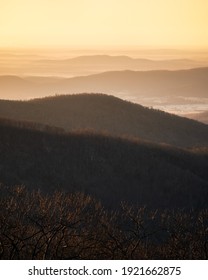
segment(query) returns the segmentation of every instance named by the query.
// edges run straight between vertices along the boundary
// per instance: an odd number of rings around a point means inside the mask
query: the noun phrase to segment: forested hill
[[[169,114],[158,110],[150,109],[144,107],[140,105],[131,103],[112,96],[101,94],[81,94],[77,95],[67,95],[30,100],[31,101],[14,101],[0,100],[0,117],[21,120],[36,122],[53,126],[59,127],[68,131],[91,129],[98,133],[103,132],[116,136],[125,136],[129,138],[134,137],[157,143],[163,143],[183,147],[193,147],[208,146],[208,126],[199,122]]]
[[[155,208],[185,208],[189,207],[198,208],[207,207],[208,195],[208,159],[207,152],[193,153],[178,149],[136,141],[89,133],[65,133],[51,130],[47,132],[33,129],[28,123],[19,127],[17,123],[13,125],[3,120],[0,123],[0,182],[8,186],[23,185],[33,190],[39,188],[48,194],[53,190],[63,190],[69,192],[76,192],[80,191],[95,196],[106,205],[112,207],[125,200],[131,204],[144,205]]]

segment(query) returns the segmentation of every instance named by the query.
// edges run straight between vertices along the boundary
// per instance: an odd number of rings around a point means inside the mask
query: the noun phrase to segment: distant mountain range
[[[150,208],[199,208],[207,207],[208,195],[208,176],[207,172],[208,164],[207,152],[189,152],[179,149],[135,141],[126,140],[103,135],[98,135],[91,133],[71,133],[67,134],[51,129],[47,131],[42,131],[32,124],[0,120],[0,182],[8,186],[23,185],[32,190],[39,188],[46,193],[62,190],[69,192],[83,192],[92,195],[109,207],[117,207],[121,201],[126,201],[133,205],[141,206],[146,205]]]
[[[55,76],[59,75],[64,76],[74,76],[87,75],[99,73],[109,71],[116,71],[131,70],[138,71],[161,70],[169,70],[188,69],[202,67],[208,67],[208,61],[197,61],[189,59],[178,59],[158,60],[154,60],[142,58],[135,58],[123,55],[121,56],[99,55],[86,55],[65,59],[41,59],[37,56],[0,56],[0,64],[2,65],[0,68],[0,74],[6,73],[9,75],[23,75],[26,73],[29,75],[51,75]]]
[[[36,60],[37,65],[40,65],[46,67],[50,67],[54,68],[57,67],[60,69],[65,67],[70,73],[76,66],[75,70],[80,68],[80,71],[90,71],[94,72],[98,71],[100,72],[114,70],[114,71],[123,70],[138,70],[142,71],[149,70],[169,70],[188,69],[207,65],[207,62],[202,62],[196,61],[189,59],[182,59],[160,60],[153,60],[141,58],[134,58],[127,56],[94,55],[92,56],[81,56],[68,59],[56,60]]]
[[[208,97],[208,68],[196,68],[198,69],[171,71],[124,71],[115,71],[92,75],[79,77],[62,79],[58,77],[53,78],[51,77],[34,77],[22,78],[14,76],[0,76],[0,98],[17,99],[23,99],[27,98],[40,97],[57,94],[87,93],[98,92],[117,95],[122,93],[127,96],[130,95],[147,97],[158,96],[156,97],[173,96],[198,97]]]
[[[51,97],[26,101],[18,101],[0,100],[0,117],[18,120],[29,121],[57,127],[69,132],[76,131],[91,130],[97,133],[104,133],[115,136],[140,139],[151,142],[189,148],[192,147],[201,147],[208,146],[208,126],[199,122],[169,114],[158,110],[150,109],[144,107],[140,105],[125,101],[115,97],[101,94],[82,94],[78,95],[71,95]]]

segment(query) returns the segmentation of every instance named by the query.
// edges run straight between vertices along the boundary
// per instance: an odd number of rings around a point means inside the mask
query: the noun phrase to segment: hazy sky
[[[127,46],[134,47],[138,46],[145,47],[191,47],[197,47],[204,48],[208,47],[208,0],[0,0],[0,47],[39,47],[43,46],[78,47],[82,48],[95,47],[112,47]]]

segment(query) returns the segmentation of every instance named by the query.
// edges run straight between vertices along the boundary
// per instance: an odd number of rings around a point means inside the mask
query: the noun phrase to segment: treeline
[[[39,191],[28,192],[23,186],[17,186],[13,188],[8,188],[1,186],[0,210],[0,259],[107,259],[208,259],[208,236],[207,232],[208,224],[208,211],[207,209],[196,212],[192,210],[187,211],[183,210],[176,211],[166,210],[161,211],[154,209],[132,207],[123,202],[116,211],[110,211],[106,209],[95,199],[82,193],[70,193],[56,192],[50,195],[45,195]]]

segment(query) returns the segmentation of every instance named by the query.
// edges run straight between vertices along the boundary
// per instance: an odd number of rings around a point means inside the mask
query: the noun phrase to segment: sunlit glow
[[[208,0],[118,0],[49,0],[0,0],[0,47],[28,47],[49,46],[86,47],[131,46],[168,47],[198,47],[202,48],[208,46]]]

